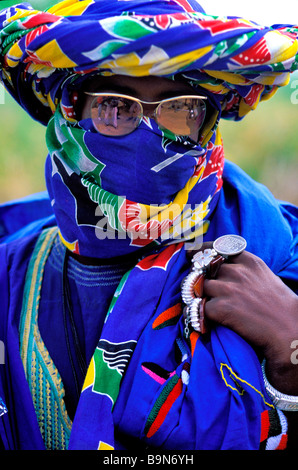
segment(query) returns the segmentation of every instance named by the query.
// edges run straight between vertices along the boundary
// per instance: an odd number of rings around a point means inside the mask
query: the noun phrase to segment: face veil
[[[205,221],[206,216],[214,209],[222,182],[223,160],[223,151],[220,138],[216,132],[205,149],[198,145],[192,145],[166,138],[158,128],[154,121],[146,119],[134,132],[126,136],[113,138],[100,135],[94,129],[89,119],[82,121],[75,127],[69,124],[58,111],[50,122],[47,131],[47,140],[50,153],[46,165],[46,180],[62,239],[69,246],[70,240],[74,251],[87,256],[106,257],[111,252],[118,255],[146,246],[151,243],[158,244],[192,239],[203,235],[208,225]],[[155,170],[159,164],[165,164],[164,168]]]
[[[113,1],[68,0],[57,4],[45,12],[34,10],[26,3],[0,13],[1,31],[1,80],[11,94],[33,118],[48,126],[47,135],[49,154],[46,165],[46,182],[63,242],[73,251],[90,256],[100,256],[99,245],[105,251],[105,243],[96,237],[95,228],[104,219],[106,233],[115,231],[120,253],[151,243],[177,240],[174,227],[179,225],[179,240],[203,233],[208,227],[207,219],[212,213],[219,194],[223,164],[223,151],[218,125],[218,117],[240,120],[261,101],[270,98],[279,87],[287,83],[289,72],[295,68],[297,47],[295,31],[286,27],[267,28],[241,18],[222,18],[205,14],[195,1]],[[69,91],[75,75],[77,82],[94,73],[127,75],[137,77],[153,75],[175,79],[178,75],[194,87],[198,86],[212,97],[218,113],[203,135],[197,146],[185,145],[175,139],[168,139],[152,122],[144,120],[140,128],[132,134],[144,149],[142,154],[131,155],[131,135],[116,142],[109,140],[109,147],[116,151],[102,150],[106,140],[95,134],[87,122],[78,122]],[[147,159],[150,146],[155,149],[157,164],[178,154],[183,156],[158,173],[151,172],[154,162]],[[145,186],[154,188],[152,199],[146,193]],[[120,185],[113,178],[115,171],[119,171]],[[119,153],[130,154],[127,158],[119,158]],[[146,235],[143,240],[139,236],[141,232]],[[141,164],[148,161],[150,168]]]
[[[63,242],[72,252],[93,256],[115,256],[149,247],[148,252],[129,257],[129,267],[121,278],[111,301],[103,306],[104,322],[87,372],[73,422],[66,419],[63,384],[57,365],[44,348],[51,334],[56,351],[58,324],[63,316],[61,277],[49,274],[51,250],[57,242],[63,253],[68,253],[57,239],[57,227],[34,229],[35,247],[31,237],[23,236],[19,245],[7,243],[2,245],[5,261],[2,271],[9,271],[2,286],[7,350],[10,360],[1,379],[5,380],[9,406],[14,402],[21,418],[11,409],[4,418],[5,434],[12,427],[11,442],[32,448],[123,450],[121,436],[133,438],[126,447],[135,448],[135,442],[147,448],[186,450],[283,448],[287,430],[285,416],[274,408],[266,394],[259,359],[247,342],[229,328],[215,326],[206,339],[193,330],[186,340],[181,299],[181,283],[189,268],[183,242],[208,230],[207,237],[229,229],[246,234],[253,252],[260,255],[277,274],[287,273],[290,279],[298,264],[291,251],[295,240],[289,228],[289,211],[283,218],[278,207],[268,210],[270,200],[252,184],[242,183],[240,171],[234,174],[227,161],[226,186],[222,190],[223,148],[218,125],[219,118],[240,119],[288,81],[288,72],[297,68],[297,28],[285,27],[266,28],[241,18],[221,18],[208,15],[192,0],[110,0],[66,0],[43,12],[35,10],[25,3],[0,12],[0,38],[1,80],[20,105],[35,119],[47,126],[46,136],[49,153],[46,162],[46,179],[51,202]],[[144,119],[135,133],[120,139],[106,139],[94,131],[91,121],[76,116],[72,99],[86,78],[93,74],[166,77],[174,80],[181,77],[194,88],[203,89],[216,112],[206,125],[199,141],[195,143],[164,134],[151,119]],[[105,290],[98,292],[93,284],[91,294],[97,303],[86,307],[98,318]],[[43,308],[47,309],[46,329],[49,335],[39,334]],[[232,203],[229,189],[239,189],[244,188]],[[72,257],[81,270],[87,267]],[[84,328],[80,328],[84,341],[88,341]],[[279,236],[279,247],[276,251],[276,232]],[[238,187],[228,184],[237,179]]]

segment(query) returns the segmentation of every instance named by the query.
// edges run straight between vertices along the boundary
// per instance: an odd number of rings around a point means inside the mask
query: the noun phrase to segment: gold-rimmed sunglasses
[[[149,117],[154,119],[162,130],[167,130],[178,136],[188,136],[197,138],[199,131],[203,124],[206,116],[206,103],[207,97],[199,95],[183,95],[152,102],[144,101],[128,95],[115,93],[88,92],[83,92],[90,96],[94,97],[90,106],[90,116],[97,131],[101,134],[108,136],[124,136],[134,131],[140,124],[144,116]],[[154,109],[148,113],[144,111],[144,107],[148,109],[147,107],[156,105]]]

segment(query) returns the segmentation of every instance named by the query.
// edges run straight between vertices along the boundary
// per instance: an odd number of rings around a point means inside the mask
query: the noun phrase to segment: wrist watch
[[[275,389],[268,381],[265,371],[265,359],[262,363],[262,370],[265,387],[267,392],[275,407],[283,411],[298,411],[298,396],[293,396],[284,394]]]

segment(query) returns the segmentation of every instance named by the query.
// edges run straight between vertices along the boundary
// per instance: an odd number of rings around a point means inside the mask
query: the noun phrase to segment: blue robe
[[[5,364],[0,364],[0,395],[9,411],[0,417],[0,434],[4,447],[8,449],[46,449],[41,435],[19,351],[19,325],[24,289],[24,282],[29,261],[40,233],[44,228],[56,226],[47,194],[43,193],[0,206],[0,231],[1,235],[0,256],[0,340],[5,344]],[[235,402],[233,420],[224,415],[222,424],[214,420],[210,426],[208,410],[199,416],[195,404],[193,416],[189,411],[191,407],[184,406],[176,400],[177,408],[161,427],[150,441],[144,430],[144,420],[149,420],[148,407],[153,396],[157,394],[156,383],[142,387],[141,376],[134,372],[138,362],[144,368],[143,349],[148,356],[150,331],[145,328],[140,341],[127,369],[113,413],[116,439],[115,448],[125,448],[134,439],[142,439],[145,444],[170,449],[186,448],[258,449],[260,438],[259,434],[260,420],[254,412],[253,406],[247,404],[250,414],[246,421],[247,433],[237,423],[237,419],[243,419],[243,412],[238,415],[239,402]],[[298,294],[298,209],[290,204],[276,200],[264,186],[256,183],[234,164],[226,161],[224,173],[224,183],[216,210],[211,216],[210,225],[204,241],[209,241],[228,233],[240,234],[247,239],[247,250],[262,258],[275,274],[281,277]],[[40,328],[44,342],[53,353],[61,354],[65,345],[56,340],[62,327],[61,320],[61,302],[55,298],[56,307],[52,309],[50,292],[61,287],[54,266],[50,266],[49,258],[46,264],[42,296]],[[89,361],[103,325],[107,308],[113,296],[120,277],[106,288],[100,288],[92,306],[89,321],[94,322],[94,329],[79,328],[79,341],[85,353],[85,360]],[[255,375],[254,369],[257,359],[249,346],[232,332],[222,327],[216,327],[213,333],[213,345],[227,341],[232,352],[240,340],[243,350],[243,356],[247,355],[248,373],[253,383]],[[78,279],[75,275],[71,282],[71,298],[76,322],[84,323],[90,304],[90,286],[81,282],[78,289]],[[167,371],[173,360],[175,336],[180,327],[179,323],[171,330],[163,329],[164,339],[159,356],[167,351],[165,363],[160,359],[160,367]],[[75,410],[76,402],[73,378],[67,376],[70,361],[60,361],[58,369],[65,382],[65,387],[69,400],[69,409]],[[190,267],[183,252],[173,269],[173,278],[184,275]],[[204,390],[215,389],[218,383],[218,377],[205,378]],[[217,414],[223,414],[225,399],[222,404],[216,403],[210,412],[212,416],[218,416],[213,408],[218,407]],[[128,267],[116,265],[119,277]],[[108,269],[100,266],[96,272],[97,280],[100,268],[102,277]],[[202,398],[188,395],[188,400],[194,403]],[[82,448],[73,438],[71,448]],[[202,442],[200,432],[210,437]],[[202,374],[208,373],[203,364],[200,368]],[[150,352],[153,364],[157,352]],[[84,275],[92,277],[89,266]],[[195,381],[197,372],[193,367],[191,371]],[[151,379],[154,374],[152,370],[147,375]],[[193,427],[201,428],[196,434]],[[70,269],[75,269],[73,260]],[[206,368],[209,360],[206,356]]]

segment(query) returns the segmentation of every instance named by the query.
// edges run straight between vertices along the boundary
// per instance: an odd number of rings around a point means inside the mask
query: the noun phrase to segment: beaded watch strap
[[[184,333],[187,339],[190,334],[191,328],[195,331],[205,335],[209,330],[208,323],[205,316],[205,306],[207,299],[204,295],[204,280],[209,279],[216,278],[221,265],[230,257],[240,254],[246,247],[246,242],[242,237],[235,235],[227,235],[219,238],[213,244],[213,248],[200,251],[195,254],[192,259],[192,268],[190,272],[183,280],[181,286],[181,296],[185,306],[183,311],[185,324]],[[298,411],[298,396],[285,395],[274,388],[268,381],[265,371],[265,359],[262,364],[262,370],[265,388],[275,407],[284,411]]]
[[[246,247],[246,241],[241,237],[237,235],[226,235],[217,239],[213,244],[213,248],[209,248],[198,252],[192,257],[192,268],[190,272],[184,279],[181,286],[181,292],[182,300],[185,305],[183,312],[184,316],[185,326],[184,332],[187,339],[190,332],[190,327],[194,330],[202,334],[207,333],[209,329],[205,314],[205,306],[207,299],[204,295],[204,279],[215,279],[221,266],[229,257],[240,254]]]
[[[298,396],[287,395],[282,393],[277,390],[269,383],[266,375],[265,368],[266,361],[264,360],[262,363],[262,370],[264,382],[266,390],[272,401],[275,407],[283,411],[298,411]]]
[[[181,291],[182,299],[185,305],[184,311],[185,327],[185,334],[187,338],[189,335],[189,328],[190,324],[194,330],[203,334],[207,333],[209,328],[205,316],[205,309],[206,297],[203,297],[204,282],[205,278],[210,279],[215,278],[221,265],[225,260],[225,258],[217,253],[214,249],[206,249],[206,250],[196,253],[192,260],[193,264],[192,270],[188,276],[184,280],[182,284]]]

